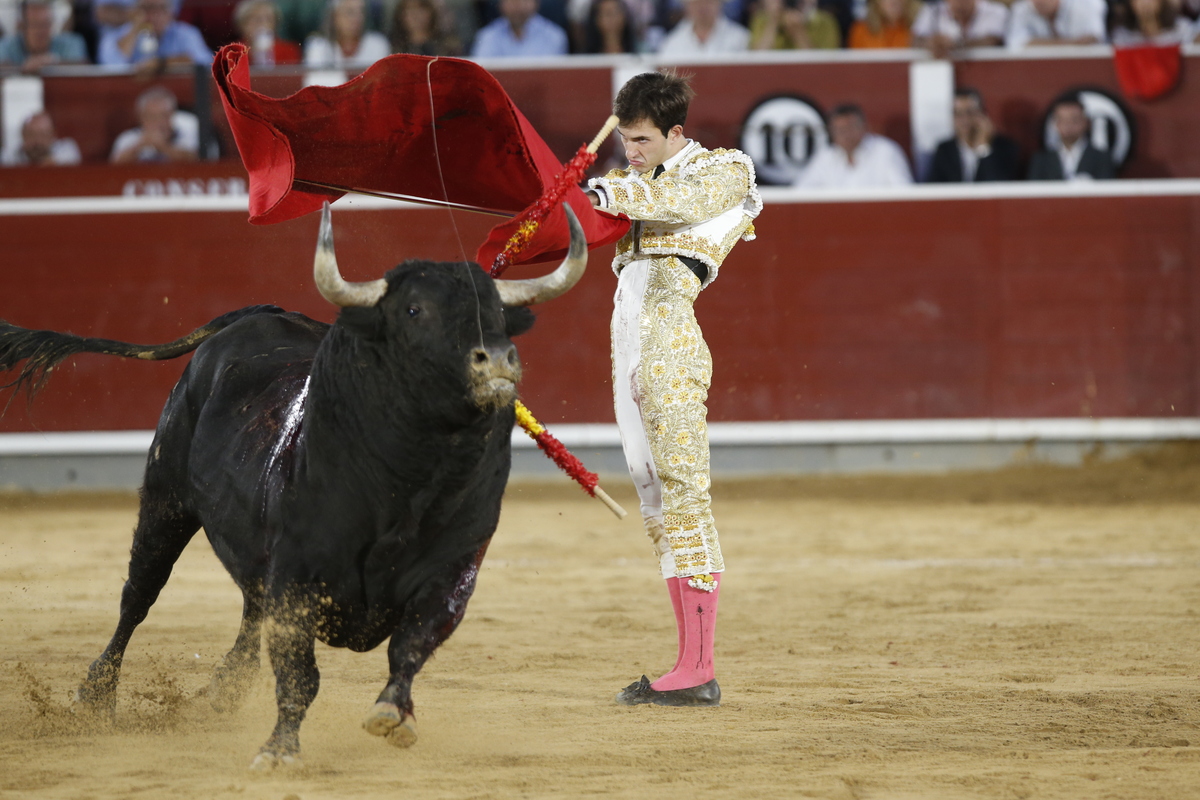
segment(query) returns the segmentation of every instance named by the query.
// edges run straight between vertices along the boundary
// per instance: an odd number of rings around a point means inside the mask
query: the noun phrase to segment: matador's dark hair
[[[642,73],[629,80],[619,91],[614,101],[613,112],[624,126],[647,119],[665,135],[676,125],[682,126],[686,121],[689,105],[695,93],[690,84],[691,76],[678,74],[672,69],[659,72]]]

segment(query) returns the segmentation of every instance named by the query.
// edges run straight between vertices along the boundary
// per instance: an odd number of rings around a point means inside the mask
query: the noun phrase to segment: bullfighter
[[[634,224],[618,243],[613,268],[618,276],[611,329],[615,413],[629,470],[638,492],[643,519],[669,589],[677,623],[678,657],[674,668],[652,683],[644,676],[617,694],[616,701],[624,705],[719,706],[721,692],[714,673],[713,644],[723,561],[711,508],[706,401],[712,374],[711,356],[691,307],[699,292],[714,281],[727,254],[739,239],[754,239],[753,221],[762,209],[751,158],[736,149],[709,150],[684,135],[683,128],[694,93],[687,77],[666,71],[637,74],[616,95],[613,109],[629,166],[588,181],[593,205],[628,216]]]

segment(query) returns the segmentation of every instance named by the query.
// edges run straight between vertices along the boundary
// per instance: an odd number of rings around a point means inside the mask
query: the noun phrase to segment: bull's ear
[[[504,311],[506,335],[510,338],[526,333],[533,325],[536,318],[534,313],[527,307],[514,307],[504,306]]]
[[[377,341],[384,338],[384,316],[382,311],[376,306],[368,307],[346,307],[341,310],[338,320],[339,324],[361,338],[371,341]]]

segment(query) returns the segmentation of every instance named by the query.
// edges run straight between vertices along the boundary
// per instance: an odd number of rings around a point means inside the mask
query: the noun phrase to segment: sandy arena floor
[[[128,651],[114,728],[88,731],[69,711],[70,695],[114,627],[136,504],[131,496],[0,499],[0,798],[219,798],[297,800],[360,798],[1001,798],[1200,798],[1200,453],[1180,447],[1149,457],[1073,470],[1040,467],[940,478],[873,477],[717,484],[715,505],[728,564],[716,650],[725,703],[718,709],[624,708],[611,703],[614,692],[644,672],[653,677],[673,663],[675,638],[669,604],[637,522],[618,522],[601,505],[566,485],[514,485],[466,620],[414,685],[421,740],[410,750],[397,750],[359,730],[360,721],[383,685],[386,653],[356,654],[317,646],[323,685],[302,732],[305,767],[259,777],[245,768],[274,723],[273,682],[265,667],[249,704],[230,716],[217,715],[197,695],[236,633],[241,599],[201,536],[196,539]],[[632,493],[608,487],[629,508]]]

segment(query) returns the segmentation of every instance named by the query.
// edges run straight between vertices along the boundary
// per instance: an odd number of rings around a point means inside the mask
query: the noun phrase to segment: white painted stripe
[[[710,443],[717,446],[879,443],[939,443],[1053,441],[1152,441],[1200,438],[1200,418],[1120,418],[1098,419],[1067,418],[1063,419],[970,419],[715,423],[709,426]]]
[[[68,432],[12,433],[0,434],[0,456],[58,455],[147,454],[153,438],[154,431],[112,431],[108,432]]]
[[[713,447],[805,445],[970,443],[1045,441],[1077,442],[1112,441],[1160,441],[1200,439],[1200,418],[1129,418],[1067,419],[982,419],[757,422],[711,423],[708,432]],[[153,438],[153,431],[119,431],[109,432],[0,433],[0,456],[130,454],[146,454]],[[620,437],[615,424],[567,424],[549,427],[551,433],[570,448],[603,448],[620,446]],[[523,449],[536,448],[535,442],[519,429],[513,431],[513,446]]]
[[[639,56],[623,55],[573,55],[565,57],[472,59],[490,72],[496,73],[510,70],[555,71],[598,68],[608,66],[640,72],[652,71],[661,65],[724,65],[737,66],[767,64],[838,64],[929,61],[927,49],[873,49],[795,50],[778,50],[750,51],[728,54],[709,54],[702,57],[667,58],[649,54]],[[1106,44],[1032,47],[1015,52],[1002,47],[984,47],[955,51],[955,60],[998,61],[1096,60],[1111,62],[1114,48]],[[1185,58],[1200,55],[1200,44],[1184,44],[1181,50]]]
[[[970,184],[919,184],[901,187],[882,187],[867,189],[796,189],[788,187],[759,187],[765,204],[861,202],[888,202],[1015,199],[1181,196],[1200,196],[1200,179],[1147,179],[1076,182],[1039,181],[989,182]]]
[[[188,195],[184,196],[120,196],[45,198],[22,198],[0,199],[0,216],[45,216],[103,214],[135,214],[177,212],[236,212],[248,215],[248,195]],[[334,203],[339,211],[347,210],[425,208],[431,207],[409,202],[353,195],[348,195]]]
[[[840,189],[804,190],[785,187],[759,187],[764,201],[767,205],[851,202],[902,202],[917,201],[1113,197],[1200,196],[1200,179],[1152,179],[1079,182],[988,182],[976,184],[921,184],[905,187],[884,187],[869,189]],[[174,212],[248,212],[248,196],[206,196],[31,198],[0,199],[0,216],[48,216],[98,214],[136,214]],[[361,196],[348,195],[335,203],[337,210],[394,210],[431,207],[413,203]]]

